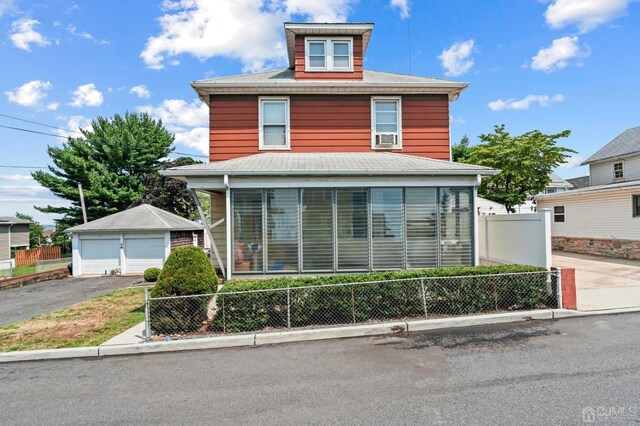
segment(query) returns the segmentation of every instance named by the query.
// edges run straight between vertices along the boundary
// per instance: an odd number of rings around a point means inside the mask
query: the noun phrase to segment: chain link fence
[[[272,331],[287,329],[370,323],[389,321],[442,318],[465,315],[551,308],[558,307],[559,271],[506,274],[418,278],[382,281],[231,292],[220,291],[216,294],[154,298],[145,297],[146,328],[151,338],[182,337],[195,337],[214,334]]]
[[[58,258],[60,259],[44,260],[40,260],[36,261],[35,266],[35,271],[36,273],[68,268],[69,264],[71,264],[72,260],[71,258]]]

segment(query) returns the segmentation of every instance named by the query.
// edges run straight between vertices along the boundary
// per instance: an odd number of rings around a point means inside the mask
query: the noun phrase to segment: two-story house
[[[583,165],[589,165],[589,185],[562,193],[543,195],[536,197],[538,208],[552,208],[552,243],[554,249],[573,252],[631,259],[640,259],[640,126],[626,130],[586,160]]]
[[[284,23],[289,63],[288,69],[203,80],[191,83],[202,101],[210,106],[210,163],[174,168],[164,174],[185,181],[189,188],[211,194],[211,241],[216,263],[227,279],[234,275],[315,274],[477,264],[475,209],[476,188],[482,176],[496,173],[493,169],[450,162],[449,105],[467,87],[467,83],[362,69],[374,25],[366,23],[326,24]]]

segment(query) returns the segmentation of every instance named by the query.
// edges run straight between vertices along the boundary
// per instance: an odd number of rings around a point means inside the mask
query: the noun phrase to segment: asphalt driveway
[[[553,266],[576,268],[576,284],[578,309],[587,311],[634,307],[640,307],[640,261],[610,258],[562,252],[553,252]]]
[[[29,285],[22,287],[0,291],[0,326],[26,319],[74,304],[98,295],[107,293],[115,289],[124,288],[141,281],[141,277],[98,277],[76,278],[72,277],[59,280],[53,280]]]

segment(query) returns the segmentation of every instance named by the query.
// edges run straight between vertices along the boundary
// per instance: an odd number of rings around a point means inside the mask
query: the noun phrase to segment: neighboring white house
[[[590,173],[590,186],[583,188],[561,193],[542,195],[536,197],[538,208],[552,208],[552,240],[554,249],[566,251],[631,259],[640,259],[640,126],[627,130],[613,140],[586,160],[582,165],[589,165]]]
[[[484,198],[478,197],[476,206],[478,215],[509,214],[505,207],[501,204]],[[560,177],[554,173],[550,173],[548,177],[552,180],[540,195],[564,192],[572,188],[573,185]],[[534,197],[530,197],[522,204],[514,207],[516,213],[520,214],[529,213],[536,213],[537,209],[534,201]]]
[[[77,226],[67,229],[72,236],[73,276],[88,275],[127,274],[137,275],[142,274],[145,269],[152,267],[161,268],[173,249],[180,246],[189,245],[204,247],[204,234],[202,225],[149,205],[141,205],[136,207]]]

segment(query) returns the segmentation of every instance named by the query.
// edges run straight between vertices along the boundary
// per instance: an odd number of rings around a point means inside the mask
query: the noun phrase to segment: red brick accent
[[[60,269],[38,273],[0,280],[0,290],[4,290],[44,281],[67,278],[69,274],[67,267],[63,269]]]
[[[577,307],[576,284],[575,283],[575,268],[566,268],[562,267],[561,270],[561,280],[562,302],[562,308],[575,310]]]
[[[640,260],[640,241],[636,240],[614,239],[581,238],[573,237],[552,237],[552,249],[555,250],[576,253],[617,258],[636,260]]]
[[[173,251],[175,248],[183,246],[189,246],[193,245],[193,233],[195,232],[198,236],[198,247],[205,249],[204,248],[204,233],[203,229],[198,231],[171,231],[171,250]]]

